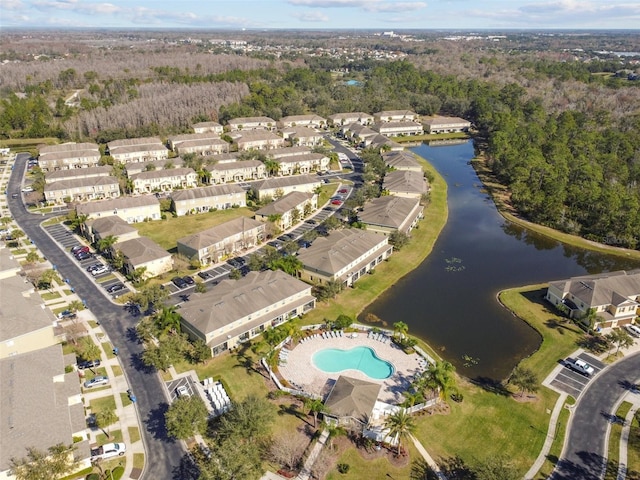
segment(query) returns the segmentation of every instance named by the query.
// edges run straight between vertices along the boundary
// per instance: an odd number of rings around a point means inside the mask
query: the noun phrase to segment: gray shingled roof
[[[135,138],[115,140],[107,143],[109,149],[128,146],[153,145],[163,145],[161,139],[158,137],[143,137],[139,138]]]
[[[634,270],[629,272],[623,271],[619,271],[602,274],[574,277],[568,280],[549,282],[561,291],[570,293],[587,306],[612,305],[618,305],[622,303],[629,302],[629,298],[640,295],[640,270]]]
[[[307,153],[305,154],[293,155],[289,156],[285,156],[277,158],[274,158],[274,161],[278,163],[293,163],[313,161],[319,161],[323,158],[325,158],[325,155],[317,153]]]
[[[225,184],[221,185],[217,185],[213,186],[187,189],[174,191],[170,196],[175,202],[196,199],[217,197],[223,195],[240,193],[244,193],[244,189],[235,184]]]
[[[413,171],[392,171],[386,173],[383,182],[383,189],[393,192],[403,192],[421,194],[428,192],[428,185],[422,173]]]
[[[204,167],[206,169],[210,171],[222,171],[239,169],[252,168],[256,168],[264,165],[258,160],[245,160],[243,161],[239,161],[224,163],[219,163],[212,165],[208,165]]]
[[[272,118],[264,116],[260,116],[256,117],[241,117],[230,119],[228,122],[229,125],[233,125],[235,124],[240,125],[252,123],[260,123],[269,124],[269,123],[273,124],[277,123]]]
[[[64,170],[60,170],[49,172],[45,175],[46,182],[53,181],[57,181],[69,179],[84,176],[108,176],[112,171],[113,167],[108,165],[106,166],[100,166],[84,168],[75,168]]]
[[[363,423],[367,423],[370,418],[381,388],[380,384],[370,382],[341,375],[337,380],[327,398],[325,402],[329,415],[340,417],[350,417],[358,420]]]
[[[56,181],[45,184],[44,191],[47,192],[63,190],[67,190],[75,188],[79,188],[103,186],[111,186],[118,185],[118,179],[111,176],[95,176],[97,177],[78,178],[74,178]]]
[[[282,188],[290,186],[312,184],[320,184],[321,182],[317,177],[309,175],[294,175],[290,176],[278,177],[271,178],[252,183],[252,189],[257,191],[261,190]]]
[[[290,122],[294,123],[304,121],[304,122],[311,121],[315,121],[317,122],[326,120],[322,117],[314,114],[307,114],[305,115],[294,115],[282,117],[280,121],[283,123]]]
[[[65,151],[48,153],[40,155],[39,159],[41,162],[45,162],[69,159],[84,158],[89,158],[100,159],[100,152],[97,150],[74,150],[72,151]]]
[[[377,225],[396,229],[400,229],[419,204],[419,199],[391,196],[382,196],[365,203],[363,209],[358,214],[359,220],[366,224]]]
[[[178,150],[183,150],[187,148],[194,147],[205,147],[221,145],[230,146],[227,142],[219,138],[210,138],[206,139],[201,139],[185,140],[180,142],[175,145]]]
[[[148,165],[153,165],[156,170],[161,169],[166,169],[165,167],[169,162],[172,166],[171,169],[175,168],[179,168],[183,166],[184,160],[180,157],[176,157],[172,158],[168,158],[164,159],[145,162],[133,162],[125,164],[125,170],[127,171],[127,175],[131,176],[131,175],[145,171]]]
[[[42,451],[58,443],[71,444],[77,415],[71,413],[68,401],[69,395],[79,395],[80,389],[76,374],[65,375],[64,380],[70,384],[60,389],[54,381],[54,376],[64,374],[62,347],[58,344],[40,350],[13,356],[0,360],[0,376],[2,383],[0,396],[0,471],[8,470],[11,457],[22,458],[27,454],[26,448],[33,447]]]
[[[133,145],[114,147],[110,148],[109,152],[111,155],[127,153],[132,153],[152,151],[168,151],[167,147],[161,143],[159,144],[151,144]]]
[[[297,155],[300,155],[312,153],[310,147],[306,146],[293,146],[291,147],[284,147],[280,148],[272,149],[268,151],[267,155],[275,159],[280,158]]]
[[[471,124],[468,120],[458,117],[433,116],[431,117],[424,117],[422,122],[428,125],[446,125],[453,124],[466,123]]]
[[[56,145],[50,145],[44,146],[39,149],[39,154],[44,155],[61,152],[74,152],[87,150],[94,151],[99,151],[99,146],[94,143],[86,143],[68,143]]]
[[[416,113],[412,111],[408,110],[391,110],[387,111],[381,111],[374,114],[374,116],[383,118],[386,117],[400,116],[401,115],[406,117],[409,116],[416,116]]]
[[[238,280],[226,280],[222,282],[213,289],[201,294],[192,294],[189,302],[185,303],[179,311],[185,321],[204,334],[211,332],[264,309],[277,304],[285,299],[311,289],[309,285],[279,270],[260,272],[250,272],[244,277]]]
[[[291,192],[260,209],[256,213],[256,215],[260,215],[267,216],[277,214],[282,214],[291,210],[306,201],[310,200],[314,195],[313,193],[301,192]]]
[[[92,231],[97,234],[102,238],[109,236],[113,236],[116,237],[134,232],[137,232],[137,229],[131,226],[123,219],[116,215],[111,215],[111,216],[96,218],[98,219],[88,220],[86,223],[91,226]]]
[[[108,211],[112,211],[117,209],[141,207],[155,205],[159,205],[159,200],[153,195],[139,195],[141,196],[129,197],[123,197],[93,202],[82,203],[77,205],[77,212],[81,215],[88,215],[92,213]]]
[[[171,177],[185,176],[191,174],[195,174],[195,172],[192,168],[186,167],[179,167],[181,168],[164,169],[160,169],[145,171],[135,174],[131,176],[131,180],[144,180],[157,179]]]
[[[209,121],[211,122],[200,122],[193,125],[191,126],[195,129],[196,128],[220,128],[223,126],[217,122]]]
[[[169,142],[175,145],[179,144],[183,142],[198,140],[205,140],[220,139],[219,133],[214,132],[205,132],[201,133],[195,133],[183,134],[172,136],[168,138]]]
[[[27,283],[22,277],[14,275],[0,281],[0,341],[6,341],[10,339],[52,326],[55,319],[50,311],[43,308],[44,302],[31,283]]]
[[[263,223],[248,217],[240,217],[186,237],[181,238],[176,242],[197,250],[214,245],[233,235],[262,226],[263,227]]]
[[[357,229],[346,229],[333,231],[326,237],[318,237],[309,248],[301,250],[298,254],[298,259],[308,268],[331,274],[335,274],[359,258],[367,252],[387,241],[385,236]]]
[[[114,247],[117,250],[121,251],[124,255],[134,267],[155,260],[168,257],[171,255],[167,251],[150,239],[146,237],[139,237],[122,242],[117,243]]]
[[[241,130],[229,134],[231,138],[233,138],[236,143],[257,141],[268,140],[282,140],[282,138],[274,133],[264,130]]]
[[[413,168],[417,167],[420,168],[420,165],[417,160],[414,154],[404,151],[400,151],[398,152],[387,152],[382,155],[384,161],[387,166],[397,168]]]

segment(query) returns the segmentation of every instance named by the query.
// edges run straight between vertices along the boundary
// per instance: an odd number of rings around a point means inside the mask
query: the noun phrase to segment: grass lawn
[[[627,459],[628,474],[630,479],[635,480],[640,479],[640,424],[637,413],[632,422],[630,432],[628,444]]]
[[[132,403],[127,393],[120,392],[120,396],[123,407],[127,407],[127,406],[132,404]]]
[[[613,423],[611,426],[608,446],[607,465],[604,480],[615,480],[617,477],[619,462],[619,455],[620,443],[623,426],[619,423]],[[631,408],[632,404],[626,401],[623,401],[616,412],[616,414],[619,418],[624,419]]]
[[[376,267],[374,274],[365,276],[357,281],[354,288],[347,289],[340,293],[335,301],[322,302],[317,304],[317,308],[306,314],[303,319],[304,324],[324,323],[324,318],[335,319],[341,314],[345,314],[355,318],[364,308],[375,300],[378,296],[419,265],[429,254],[442,229],[446,223],[448,214],[447,203],[447,185],[443,178],[425,160],[419,160],[425,170],[433,173],[435,179],[432,183],[431,202],[425,207],[424,218],[412,232],[411,241],[400,252],[396,252],[386,261]]]
[[[567,425],[570,417],[570,412],[566,407],[566,405],[572,405],[576,402],[569,396],[565,406],[561,411],[558,419],[556,432],[552,445],[545,461],[539,472],[537,473],[536,480],[546,480],[551,474],[556,465],[559,458],[562,452]]]
[[[194,365],[184,362],[174,365],[177,372],[181,373],[190,370],[195,370],[200,380],[211,376],[216,380],[222,380],[226,390],[232,401],[239,401],[251,394],[261,397],[267,396],[268,391],[264,377],[265,371],[259,366],[259,373],[253,369],[259,359],[249,349],[247,343],[245,347],[235,352],[225,354],[210,360],[204,364]]]
[[[88,320],[87,323],[90,327],[92,329],[98,326],[97,322],[93,320]]]
[[[117,365],[113,365],[115,366],[112,366],[112,370],[115,377],[123,375],[123,372],[121,367]]]
[[[143,453],[136,453],[134,454],[133,463],[133,467],[136,468],[142,469],[144,468],[145,458]]]
[[[108,359],[115,358],[115,354],[113,352],[113,347],[111,343],[112,342],[102,342],[101,345],[102,348],[105,353],[105,354]]]
[[[90,401],[90,406],[92,413],[96,414],[103,411],[110,409],[115,410],[116,408],[115,398],[112,394],[104,397],[97,398]]]
[[[407,479],[411,477],[411,461],[407,466],[399,468],[394,466],[385,458],[378,458],[371,460],[364,459],[358,452],[356,448],[350,447],[340,456],[336,464],[344,463],[350,466],[348,474],[340,474],[335,467],[327,476],[327,480],[334,480],[346,478],[354,478],[372,480]],[[409,447],[410,457],[413,462],[420,457],[410,440],[404,440],[405,448]]]
[[[61,298],[61,294],[58,292],[49,292],[45,293],[42,293],[41,296],[43,300],[48,301],[53,300],[59,298]]]
[[[165,220],[143,222],[132,224],[133,227],[137,228],[140,235],[151,239],[167,250],[174,250],[177,246],[177,240],[181,238],[207,229],[242,216],[253,217],[253,212],[248,208],[230,208],[232,209],[222,210],[194,215],[189,215],[177,217],[168,216]]]
[[[104,429],[110,434],[109,438],[105,433],[101,433],[96,436],[96,442],[98,445],[102,445],[106,443],[113,442],[119,443],[123,442],[122,430],[110,430]],[[118,465],[117,461],[114,466]]]
[[[139,428],[137,427],[128,427],[128,431],[131,443],[136,443],[134,442],[140,441],[141,438]]]

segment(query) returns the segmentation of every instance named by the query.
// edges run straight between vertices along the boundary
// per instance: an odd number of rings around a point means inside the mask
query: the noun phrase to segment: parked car
[[[91,368],[97,367],[101,365],[101,361],[98,359],[94,359],[96,360],[87,360],[81,361],[77,363],[77,368],[81,370]]]
[[[625,327],[630,334],[635,337],[640,337],[640,327],[636,326],[638,325],[630,324],[625,325]]]
[[[188,285],[183,278],[179,277],[173,277],[171,281],[177,288],[182,289],[187,287]]]
[[[81,261],[93,258],[93,256],[91,253],[85,252],[81,252],[77,254],[76,253],[75,258],[79,261]]]
[[[20,193],[12,193],[11,197],[14,199],[18,198],[19,194]]]
[[[91,271],[91,274],[94,276],[101,275],[109,272],[110,270],[108,266],[103,265],[101,266],[96,268]]]
[[[343,188],[337,191],[339,192],[337,193],[344,194],[348,193],[348,190],[344,188]]]
[[[105,266],[103,263],[96,263],[91,265],[86,268],[87,272],[92,272],[95,270]]]
[[[126,451],[126,445],[123,443],[108,443],[91,450],[91,461],[97,461],[110,458],[117,456],[123,456]]]
[[[92,388],[98,386],[103,386],[109,384],[109,380],[108,377],[104,376],[97,376],[84,382],[84,387],[87,388]]]
[[[106,289],[108,293],[115,293],[117,292],[125,289],[125,286],[121,283],[117,283],[112,285],[111,285]]]
[[[342,200],[336,199],[335,199],[331,201],[331,204],[334,205],[340,205],[342,204]]]
[[[213,276],[210,272],[206,271],[200,271],[202,272],[198,272],[198,275],[201,279],[206,280],[213,278]]]
[[[176,388],[176,393],[178,397],[190,397],[191,395],[186,385],[181,385]]]
[[[57,314],[59,315],[57,315],[59,319],[71,319],[76,317],[77,315],[73,312],[69,310],[64,310],[61,312]]]
[[[241,268],[245,263],[245,262],[242,258],[236,257],[238,258],[232,258],[227,261],[228,264],[235,268]]]
[[[304,222],[307,223],[311,225],[316,225],[318,222],[316,220],[312,219],[309,219]]]
[[[20,190],[24,193],[30,193],[34,191],[33,187],[29,186],[27,186],[23,188]]]
[[[583,360],[579,359],[569,359],[565,361],[565,365],[569,368],[577,372],[587,376],[592,376],[595,372],[595,368]]]
[[[82,252],[89,252],[89,250],[90,250],[88,246],[78,245],[75,246],[71,248],[71,253],[75,255]]]
[[[184,276],[183,279],[186,284],[190,286],[194,285],[195,283],[194,279],[190,276]]]

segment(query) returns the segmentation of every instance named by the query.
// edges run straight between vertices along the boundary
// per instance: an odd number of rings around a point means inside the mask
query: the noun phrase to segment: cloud
[[[293,15],[293,16],[302,22],[317,23],[325,23],[329,21],[329,17],[322,13],[318,12],[308,11],[310,12],[305,12]]]
[[[385,2],[378,0],[287,0],[289,4],[297,6],[305,6],[315,8],[355,8],[370,12],[394,12],[420,9],[426,7],[426,3],[422,2]]]
[[[23,2],[20,0],[0,0],[0,10],[5,11],[18,11],[23,10],[25,6]]]
[[[83,2],[81,3],[76,0],[39,0],[31,2],[31,5],[36,8],[42,10],[59,10],[72,11],[76,13],[91,15],[116,14],[126,11],[126,9],[110,3],[91,3]]]
[[[419,10],[425,8],[426,8],[427,4],[423,2],[412,2],[390,3],[385,3],[369,2],[364,8],[364,10],[372,12],[387,12],[391,13],[396,12],[402,12]]]

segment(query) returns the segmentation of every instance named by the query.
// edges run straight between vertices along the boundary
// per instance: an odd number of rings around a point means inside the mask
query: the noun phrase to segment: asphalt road
[[[607,452],[606,434],[610,424],[618,420],[615,415],[615,409],[618,402],[640,379],[640,351],[617,362],[597,375],[586,388],[575,407],[564,450],[550,479],[555,480],[599,480],[603,478]]]
[[[51,263],[55,265],[63,278],[68,278],[69,282],[81,299],[85,300],[109,337],[113,345],[118,347],[121,364],[129,382],[137,398],[137,408],[142,424],[141,433],[146,453],[144,479],[160,479],[181,478],[180,468],[186,453],[182,444],[167,437],[164,422],[164,414],[169,406],[166,392],[156,371],[148,368],[141,361],[142,346],[132,332],[136,321],[122,306],[112,303],[101,289],[93,281],[89,281],[86,275],[66,252],[43,231],[40,224],[45,218],[27,213],[20,197],[12,199],[10,193],[20,191],[28,154],[18,154],[8,187],[8,202],[11,213],[21,228]]]

